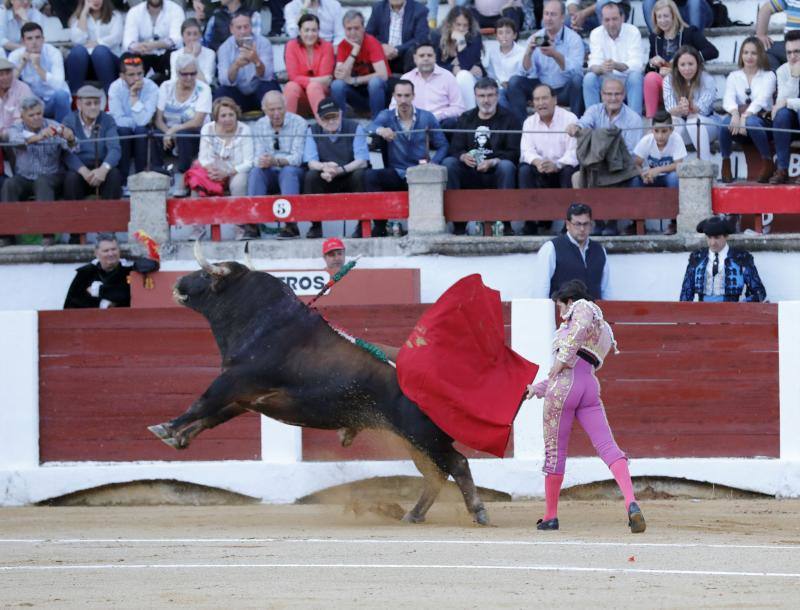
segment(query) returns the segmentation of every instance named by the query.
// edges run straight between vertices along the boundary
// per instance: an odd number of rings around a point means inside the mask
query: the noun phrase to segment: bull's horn
[[[199,240],[196,240],[194,246],[194,255],[198,263],[204,271],[212,275],[226,275],[229,270],[218,265],[210,264],[202,252]]]
[[[244,249],[245,263],[248,268],[252,271],[255,271],[255,267],[251,258],[249,250],[249,241],[246,241]]]

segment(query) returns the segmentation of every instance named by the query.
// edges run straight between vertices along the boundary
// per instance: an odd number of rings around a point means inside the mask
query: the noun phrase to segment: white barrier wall
[[[532,298],[536,272],[536,253],[470,257],[432,256],[374,257],[359,259],[358,268],[419,268],[421,273],[421,302],[433,302],[457,280],[471,273],[481,273],[486,284],[500,291],[503,301]],[[677,301],[689,253],[610,254],[610,298],[620,300]],[[70,283],[79,264],[47,264],[36,265],[0,265],[0,285],[15,287],[0,293],[0,310],[61,310]],[[800,300],[800,252],[753,252],[756,264],[771,302]],[[258,268],[280,269],[322,269],[324,265],[321,258],[254,260]],[[194,261],[165,261],[161,268],[166,271],[193,271],[198,268]]]
[[[0,505],[24,505],[99,486],[141,480],[171,479],[223,489],[275,503],[288,503],[325,488],[372,477],[419,475],[410,461],[301,462],[300,429],[262,418],[262,457],[261,461],[81,463],[38,463],[38,381],[37,318],[35,312],[0,312],[0,382],[3,389],[0,413]],[[713,483],[784,497],[800,497],[800,375],[800,302],[785,302],[779,304],[780,387],[780,455],[779,459],[703,458],[667,459],[636,459],[631,462],[632,475],[667,477]],[[517,497],[543,496],[542,460],[543,456],[541,402],[534,399],[523,405],[514,428],[515,458],[470,460],[476,484],[505,492]],[[519,299],[512,302],[512,345],[517,351],[541,365],[539,377],[545,376],[550,364],[550,346],[554,325],[554,305],[548,300]],[[568,460],[565,487],[612,479],[609,472],[599,458],[577,458]]]

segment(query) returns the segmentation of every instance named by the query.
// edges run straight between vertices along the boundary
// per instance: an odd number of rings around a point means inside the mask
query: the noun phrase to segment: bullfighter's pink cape
[[[404,394],[416,403],[442,430],[455,439],[475,449],[503,457],[512,426],[528,384],[534,379],[539,366],[528,361],[506,346],[500,293],[485,286],[480,275],[474,274],[463,278],[450,287],[421,318],[398,354],[397,363],[398,380]]]

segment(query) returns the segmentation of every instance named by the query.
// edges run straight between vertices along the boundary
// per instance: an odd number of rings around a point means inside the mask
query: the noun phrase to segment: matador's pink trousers
[[[594,367],[585,360],[578,358],[574,367],[563,369],[549,386],[544,399],[544,432],[545,458],[543,470],[546,474],[563,475],[573,420],[576,418],[586,432],[599,456],[610,467],[615,461],[626,457],[614,440],[600,395],[600,386],[594,372]]]

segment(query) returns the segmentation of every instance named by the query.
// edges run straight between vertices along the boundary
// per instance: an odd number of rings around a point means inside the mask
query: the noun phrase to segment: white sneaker
[[[188,194],[188,190],[185,186],[183,176],[185,175],[181,172],[176,172],[174,175],[173,185],[170,191],[170,196],[175,197],[186,197]]]

